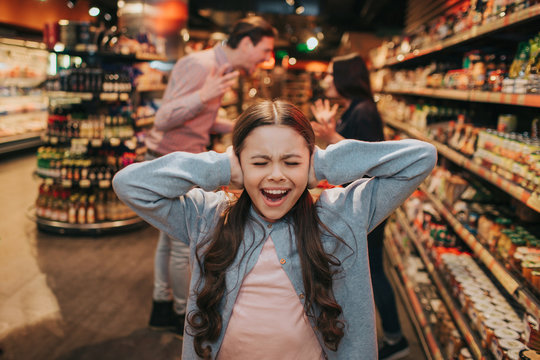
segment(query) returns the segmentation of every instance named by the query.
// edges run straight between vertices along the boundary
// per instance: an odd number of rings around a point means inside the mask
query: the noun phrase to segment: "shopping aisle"
[[[153,254],[158,232],[149,226],[130,232],[112,236],[92,237],[69,237],[46,234],[37,231],[35,224],[27,217],[26,211],[36,198],[39,181],[31,175],[35,169],[36,159],[32,151],[0,162],[0,200],[3,205],[0,211],[0,328],[0,348],[3,352],[1,360],[54,359],[72,360],[93,359],[129,359],[133,360],[180,359],[181,341],[169,333],[151,331],[146,327],[151,301]],[[425,358],[409,320],[400,304],[400,316],[404,331],[411,345],[411,353],[406,359],[417,360]]]

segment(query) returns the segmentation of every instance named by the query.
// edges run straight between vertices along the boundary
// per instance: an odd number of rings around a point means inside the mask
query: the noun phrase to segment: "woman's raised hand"
[[[312,125],[316,136],[320,138],[329,143],[334,143],[338,141],[336,140],[339,135],[336,131],[336,120],[335,118],[338,107],[338,103],[331,106],[329,100],[325,99],[324,102],[320,99],[319,99],[311,106],[311,110],[317,122],[313,122]]]
[[[240,163],[239,159],[236,155],[234,151],[232,146],[229,146],[226,151],[227,156],[228,155],[230,163],[230,170],[231,174],[230,185],[234,188],[240,189],[243,188],[243,172]]]
[[[334,104],[331,108],[330,103],[328,99],[323,100],[319,99],[311,106],[311,110],[315,118],[319,124],[324,124],[333,123],[335,129],[335,116],[338,108],[338,104]]]

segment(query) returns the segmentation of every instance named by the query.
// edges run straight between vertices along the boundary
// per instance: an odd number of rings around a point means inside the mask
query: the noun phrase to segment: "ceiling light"
[[[106,21],[110,21],[112,18],[112,17],[109,13],[105,13],[104,18]]]
[[[69,7],[71,9],[73,9],[77,2],[77,0],[67,0],[67,5],[66,3],[67,7]]]
[[[318,46],[318,41],[315,37],[311,37],[306,41],[307,47],[307,49],[310,51],[314,49]]]
[[[288,61],[290,65],[295,65],[297,61],[296,58],[292,57],[290,57]]]
[[[290,6],[294,6],[295,2],[295,0],[285,0],[288,5]]]
[[[295,10],[296,14],[298,14],[299,15],[303,13],[305,9],[303,6],[298,6]]]
[[[99,15],[100,11],[100,9],[96,7],[91,7],[89,10],[89,15],[94,17]]]
[[[123,0],[119,0],[117,3],[117,5],[119,9],[124,7],[125,3],[125,1]]]

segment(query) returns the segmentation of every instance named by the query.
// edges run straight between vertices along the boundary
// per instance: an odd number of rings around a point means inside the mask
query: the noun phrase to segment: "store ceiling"
[[[404,27],[405,11],[407,1],[401,0],[270,0],[190,0],[189,5],[189,14],[188,27],[191,29],[226,32],[235,21],[249,13],[253,13],[264,16],[278,29],[280,38],[275,47],[284,49],[298,57],[327,59],[334,55],[344,32],[368,32],[383,36],[400,33]],[[310,36],[316,35],[321,32],[325,37],[314,52],[299,54],[296,50],[298,43],[302,43]],[[302,6],[304,11],[300,16],[294,11]]]

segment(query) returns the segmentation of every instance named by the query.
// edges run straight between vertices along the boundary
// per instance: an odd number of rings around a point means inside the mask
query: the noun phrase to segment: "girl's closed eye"
[[[255,166],[264,166],[268,163],[266,162],[256,162],[252,164]]]
[[[298,162],[285,162],[286,165],[291,166],[297,166],[301,164]]]

